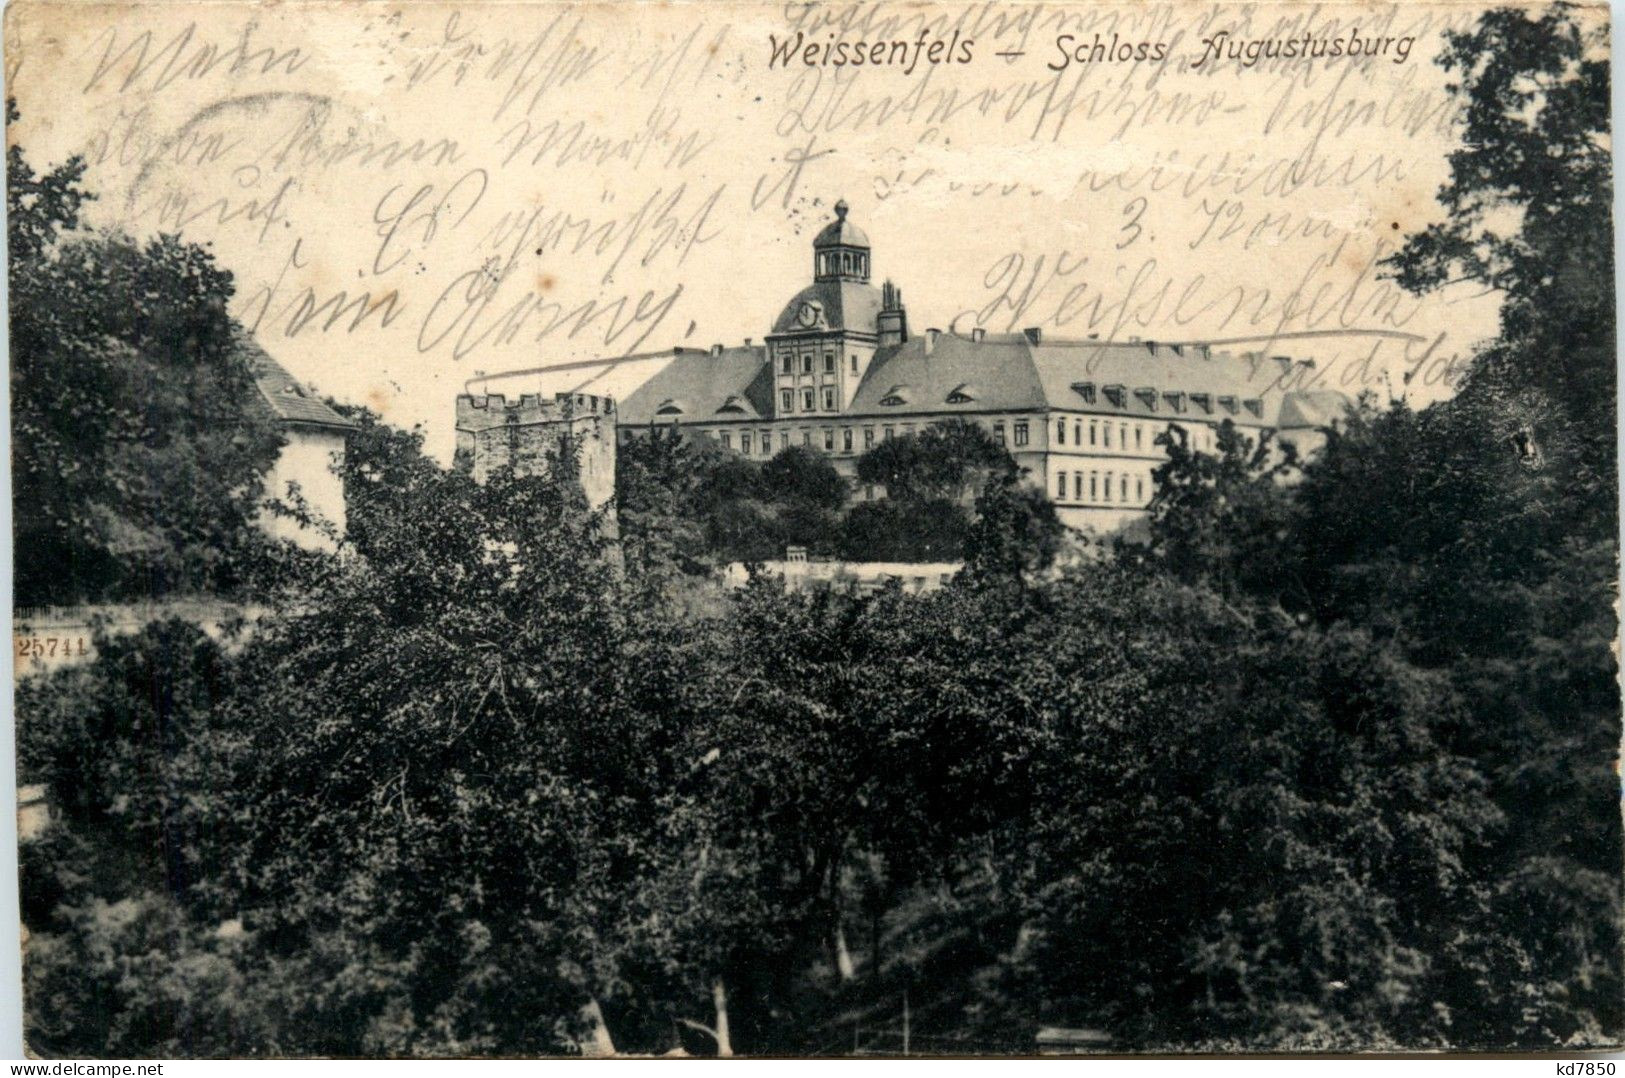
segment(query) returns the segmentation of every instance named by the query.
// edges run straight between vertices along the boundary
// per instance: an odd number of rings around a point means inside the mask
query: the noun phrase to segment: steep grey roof
[[[877,318],[882,308],[882,292],[872,285],[844,280],[827,280],[817,282],[804,288],[789,301],[773,324],[773,334],[779,334],[801,328],[796,321],[796,314],[804,301],[815,301],[822,305],[829,328],[844,328],[870,334],[876,333]]]
[[[966,412],[1043,409],[1047,406],[1024,337],[990,336],[980,342],[940,332],[929,348],[926,336],[915,336],[900,346],[880,350],[859,385],[850,412],[905,415],[961,410]],[[956,389],[972,400],[960,405],[948,405],[946,400]],[[882,400],[899,400],[898,404],[881,405]]]
[[[1238,423],[1289,428],[1325,426],[1350,405],[1345,395],[1332,390],[1285,391],[1291,364],[1264,357],[1215,352],[1202,346],[1062,339],[1033,341],[1023,334],[988,335],[980,341],[939,332],[933,341],[923,334],[900,346],[879,351],[857,392],[850,412],[880,415],[1053,409],[1146,417],[1234,418]]]
[[[1064,339],[1033,341],[1023,334],[988,335],[980,340],[940,333],[878,350],[845,415],[873,417],[1058,410],[1149,418],[1218,421],[1228,417],[1243,425],[1297,429],[1327,426],[1352,406],[1348,398],[1337,390],[1282,390],[1298,383],[1291,363],[1260,356],[1210,351],[1206,347]],[[773,375],[761,346],[709,351],[683,350],[620,405],[620,421],[632,424],[670,421],[657,413],[668,401],[678,406],[683,424],[773,415]]]
[[[239,326],[234,333],[234,349],[248,364],[262,396],[276,417],[286,423],[312,425],[351,430],[356,426],[354,422],[340,415],[321,400],[311,395],[244,330]]]
[[[766,364],[766,351],[761,345],[727,348],[715,354],[709,351],[677,349],[672,361],[642,384],[618,405],[618,418],[621,425],[642,425],[669,422],[673,417],[687,423],[770,415],[772,410],[772,375]],[[682,410],[678,416],[656,415],[665,402],[674,402]],[[726,405],[730,410],[718,413]]]

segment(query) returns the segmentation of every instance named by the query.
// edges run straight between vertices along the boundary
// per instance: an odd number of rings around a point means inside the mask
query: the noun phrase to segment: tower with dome
[[[672,349],[671,360],[612,410],[616,441],[653,436],[704,437],[751,460],[765,461],[793,444],[826,453],[840,473],[854,478],[859,456],[886,440],[916,433],[934,423],[955,418],[980,425],[1008,450],[1029,481],[1046,491],[1063,523],[1095,531],[1111,531],[1143,516],[1153,492],[1152,472],[1165,458],[1155,439],[1173,422],[1185,427],[1198,448],[1212,448],[1218,425],[1228,419],[1253,438],[1268,427],[1305,454],[1319,448],[1326,428],[1343,417],[1351,402],[1337,390],[1317,388],[1313,361],[1255,352],[1225,352],[1198,341],[1062,339],[1035,327],[1015,332],[911,332],[899,287],[872,284],[874,250],[843,199],[813,241],[812,280],[781,307],[763,344]],[[511,447],[548,431],[547,415],[503,425],[506,440],[476,437],[506,405],[500,394],[458,399],[459,444],[519,456]],[[854,485],[854,499],[880,498],[884,491]]]

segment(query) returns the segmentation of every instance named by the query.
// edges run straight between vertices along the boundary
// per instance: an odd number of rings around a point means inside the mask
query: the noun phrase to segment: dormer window
[[[1212,410],[1212,399],[1210,395],[1206,393],[1190,393],[1190,402],[1204,413],[1211,414]]]
[[[659,406],[656,411],[655,415],[666,416],[681,415],[684,411],[679,402],[668,399]]]
[[[743,413],[747,410],[741,402],[739,397],[735,395],[731,395],[724,400],[717,410],[718,413]]]
[[[1233,396],[1226,395],[1218,397],[1218,402],[1219,406],[1232,415],[1236,414],[1238,410],[1237,399]]]
[[[1152,387],[1140,387],[1135,390],[1135,395],[1145,406],[1149,410],[1153,412],[1157,410],[1157,393]]]
[[[1092,404],[1096,402],[1096,388],[1093,382],[1080,382],[1072,384],[1071,388],[1082,397],[1085,402]]]
[[[1256,398],[1244,400],[1243,405],[1248,412],[1256,417],[1261,417],[1262,413],[1262,401]]]
[[[970,387],[965,384],[961,384],[951,391],[946,398],[946,404],[967,404],[973,402],[976,398]]]
[[[883,406],[893,407],[905,404],[908,400],[907,386],[899,385],[891,388],[881,399],[879,403]]]
[[[1123,407],[1126,401],[1126,387],[1119,385],[1110,385],[1103,387],[1103,391],[1110,404],[1119,408]]]
[[[1172,391],[1163,393],[1163,398],[1173,411],[1177,413],[1183,413],[1185,410],[1185,395],[1181,392]]]

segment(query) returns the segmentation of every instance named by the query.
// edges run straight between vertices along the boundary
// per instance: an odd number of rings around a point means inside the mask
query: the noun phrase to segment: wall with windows
[[[800,336],[769,338],[768,359],[774,372],[774,415],[779,418],[795,416],[835,416],[847,409],[873,355],[874,345],[865,342],[849,340],[842,333],[824,336]]]
[[[1208,422],[1160,418],[1154,419],[1069,413],[1002,413],[971,415],[960,413],[898,416],[858,416],[815,414],[777,419],[743,420],[684,425],[685,434],[708,438],[751,459],[765,461],[791,444],[809,447],[827,454],[840,474],[855,479],[857,458],[883,441],[920,432],[933,423],[949,419],[972,420],[987,429],[1025,471],[1027,481],[1042,488],[1067,526],[1104,533],[1143,517],[1154,493],[1153,473],[1167,458],[1157,439],[1174,422],[1182,427],[1198,451],[1214,452],[1217,428]],[[853,500],[871,500],[885,496],[883,488],[853,488]],[[1257,428],[1243,427],[1246,436],[1257,438]],[[622,438],[634,436],[635,430],[623,429]]]

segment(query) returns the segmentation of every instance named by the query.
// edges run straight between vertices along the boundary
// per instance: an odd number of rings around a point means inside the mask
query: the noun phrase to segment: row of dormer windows
[[[1261,418],[1263,409],[1262,400],[1258,398],[1239,398],[1233,395],[1214,395],[1206,392],[1158,391],[1153,387],[1143,386],[1132,389],[1132,397],[1148,410],[1156,412],[1163,403],[1174,413],[1183,414],[1190,410],[1206,415],[1213,415],[1216,410],[1234,416],[1244,412],[1255,418]],[[1120,384],[1097,385],[1092,382],[1075,382],[1071,387],[1087,404],[1095,404],[1102,400],[1118,408],[1127,406],[1131,392],[1128,386]]]

